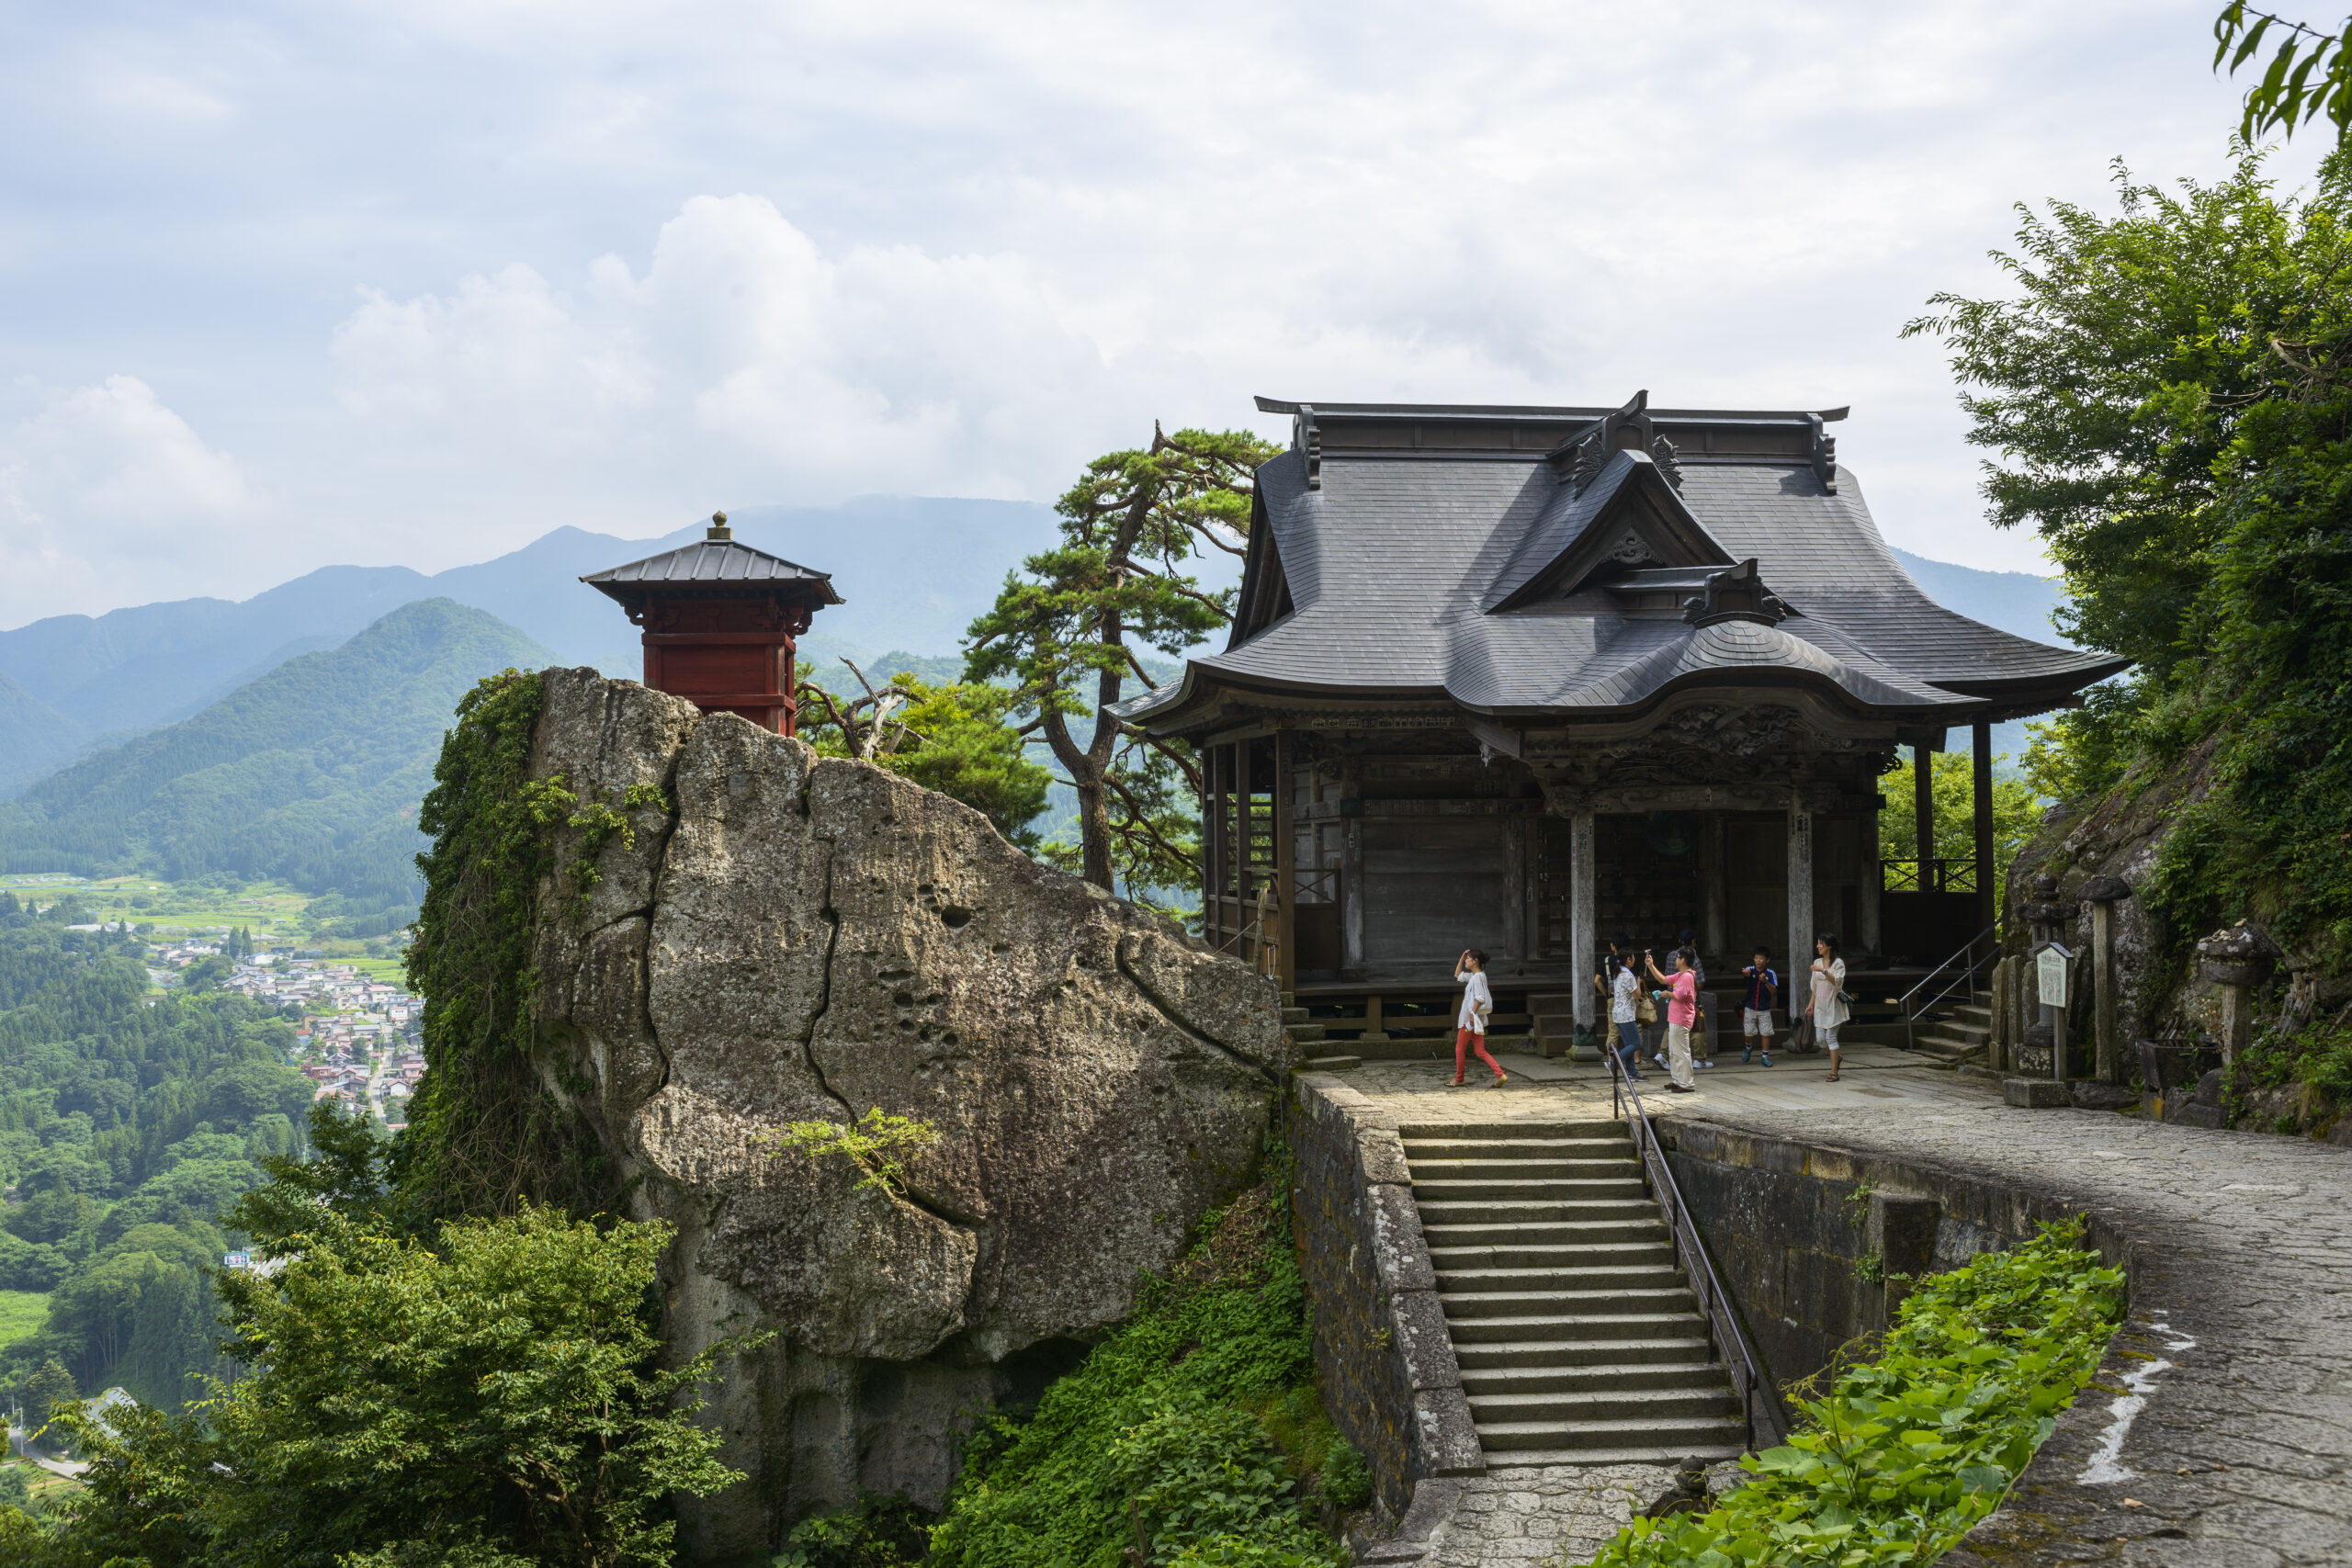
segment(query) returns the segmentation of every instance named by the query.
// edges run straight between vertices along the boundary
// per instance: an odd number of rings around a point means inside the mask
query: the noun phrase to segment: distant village
[[[237,960],[220,987],[299,1014],[293,1064],[318,1085],[316,1100],[340,1100],[347,1111],[366,1110],[392,1131],[405,1126],[407,1105],[424,1067],[420,1043],[420,1003],[398,986],[367,977],[350,964],[265,952]],[[187,941],[150,950],[150,976],[160,987],[177,987],[187,968],[223,951],[218,942]]]

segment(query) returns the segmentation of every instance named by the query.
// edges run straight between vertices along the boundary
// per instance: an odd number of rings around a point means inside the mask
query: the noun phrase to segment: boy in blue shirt
[[[1758,944],[1753,954],[1751,964],[1742,970],[1748,982],[1742,1010],[1743,1038],[1743,1065],[1747,1062],[1755,1043],[1760,1039],[1762,1065],[1769,1067],[1774,1065],[1769,1053],[1774,1031],[1772,1009],[1777,997],[1778,975],[1770,965],[1770,949]]]

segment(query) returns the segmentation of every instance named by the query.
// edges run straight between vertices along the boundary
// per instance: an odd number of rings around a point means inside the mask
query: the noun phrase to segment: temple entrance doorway
[[[1720,957],[1734,970],[1746,963],[1757,945],[1766,947],[1784,966],[1788,957],[1788,823],[1785,814],[1770,812],[1731,812],[1717,818],[1717,829],[1723,835],[1724,916]]]
[[[1622,934],[1632,938],[1636,951],[1648,947],[1664,954],[1682,930],[1701,931],[1705,911],[1705,879],[1702,870],[1706,821],[1700,813],[1667,811],[1637,814],[1600,814],[1594,817],[1596,936],[1601,941]]]

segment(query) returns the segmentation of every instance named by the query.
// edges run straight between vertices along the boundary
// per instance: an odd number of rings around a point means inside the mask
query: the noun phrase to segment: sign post
[[[2052,1030],[2052,1077],[2063,1081],[2071,1077],[2067,1069],[2069,985],[2073,951],[2054,941],[2046,941],[2034,947],[2037,995],[2041,1010],[2041,1021]]]

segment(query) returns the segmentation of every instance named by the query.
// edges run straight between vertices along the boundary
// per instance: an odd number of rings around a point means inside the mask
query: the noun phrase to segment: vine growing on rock
[[[1287,1165],[1274,1158],[1267,1179],[1203,1222],[1195,1247],[1166,1279],[1149,1282],[1134,1316],[1047,1392],[1028,1421],[994,1417],[972,1439],[944,1515],[930,1537],[932,1568],[1336,1568],[1342,1551],[1326,1531],[1340,1512],[1366,1503],[1372,1486],[1362,1461],[1339,1438],[1317,1396],[1305,1292],[1287,1233]]]
[[[512,1213],[523,1201],[569,1198],[585,1189],[585,1140],[571,1137],[561,1105],[541,1081],[532,1063],[530,1006],[537,976],[531,961],[538,883],[554,868],[550,826],[571,816],[578,803],[557,781],[535,784],[527,776],[531,743],[545,699],[540,676],[511,670],[482,680],[460,700],[418,818],[433,844],[416,859],[426,887],[405,965],[409,987],[424,998],[423,1043],[426,1064],[394,1162],[404,1207],[418,1228],[443,1215]]]

